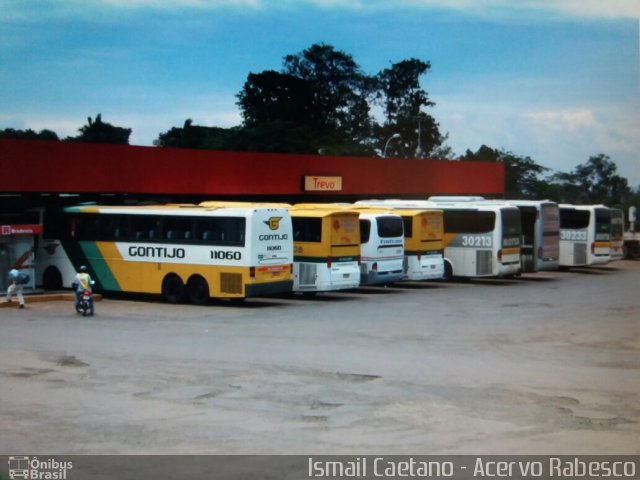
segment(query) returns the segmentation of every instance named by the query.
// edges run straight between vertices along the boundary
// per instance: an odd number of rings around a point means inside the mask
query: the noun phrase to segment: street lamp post
[[[416,150],[416,158],[422,158],[422,154],[421,137],[421,123],[422,119],[419,115],[417,118],[418,122],[418,142]]]
[[[395,133],[386,141],[383,153],[383,158],[386,158],[386,154],[388,146],[391,140],[401,138],[401,135],[397,133]]]

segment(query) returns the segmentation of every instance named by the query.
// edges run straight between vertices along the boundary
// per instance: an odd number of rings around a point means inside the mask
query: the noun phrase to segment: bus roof
[[[358,216],[358,212],[353,210],[342,209],[328,208],[315,208],[299,207],[293,206],[289,211],[292,217],[302,217],[300,216],[309,217],[327,217],[336,214],[350,214],[354,216]]]
[[[494,203],[489,203],[465,201],[459,202],[452,201],[442,202],[437,202],[426,200],[413,200],[391,199],[389,200],[363,200],[356,203],[366,205],[366,204],[379,206],[381,205],[399,208],[420,209],[438,209],[443,211],[448,210],[483,211],[497,211],[505,209],[516,209],[516,206],[504,202]]]
[[[239,206],[225,207],[202,207],[197,205],[183,204],[165,204],[161,205],[127,206],[105,206],[101,205],[66,207],[64,212],[73,213],[111,214],[152,215],[181,216],[187,215],[194,216],[210,216],[213,211],[226,216],[237,215],[245,215],[258,210],[277,210],[281,212],[286,209],[276,207],[248,206],[243,207]]]

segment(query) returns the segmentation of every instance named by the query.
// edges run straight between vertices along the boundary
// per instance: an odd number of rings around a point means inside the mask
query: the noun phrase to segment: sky
[[[75,136],[88,119],[100,113],[104,122],[132,129],[130,144],[151,146],[160,133],[182,125],[188,117],[197,125],[232,127],[243,122],[235,98],[250,73],[281,69],[285,55],[297,54],[317,43],[325,43],[352,56],[366,74],[373,75],[399,61],[414,58],[430,62],[431,70],[421,78],[421,85],[436,106],[425,110],[435,118],[457,156],[485,145],[530,158],[551,170],[569,172],[595,155],[607,154],[633,187],[640,185],[640,0],[24,0],[0,0],[0,128],[54,130],[60,137]]]

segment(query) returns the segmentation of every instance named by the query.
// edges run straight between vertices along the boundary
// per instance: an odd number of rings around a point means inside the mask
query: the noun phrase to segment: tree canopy
[[[590,204],[604,204],[610,206],[624,206],[637,203],[640,195],[640,186],[635,194],[628,184],[627,179],[620,176],[617,171],[617,166],[607,155],[601,154],[591,157],[584,163],[577,166],[570,172],[559,172],[551,173],[549,168],[541,166],[529,157],[524,157],[483,145],[475,153],[468,150],[459,160],[498,162],[505,164],[505,198],[510,199],[548,199],[561,203]]]
[[[284,56],[281,71],[269,70],[250,74],[236,98],[243,120],[242,125],[229,129],[228,135],[213,129],[204,130],[200,141],[188,144],[190,148],[209,148],[214,144],[219,149],[298,153],[319,153],[371,156],[381,154],[387,141],[391,136],[399,134],[401,139],[390,146],[388,156],[425,157],[441,152],[446,136],[441,134],[437,122],[424,110],[435,105],[420,84],[420,78],[429,72],[430,63],[415,59],[401,61],[373,75],[366,74],[352,56],[331,46],[322,44],[315,44],[299,53]],[[164,146],[184,146],[180,132],[172,129],[160,135],[158,144]],[[383,115],[378,119],[371,112],[382,107]],[[182,129],[206,128],[185,125]]]
[[[118,127],[102,121],[101,114],[97,114],[95,120],[88,116],[88,123],[79,129],[80,135],[73,137],[69,137],[65,140],[70,141],[86,143],[121,144],[128,145],[130,135],[132,130],[129,128]]]

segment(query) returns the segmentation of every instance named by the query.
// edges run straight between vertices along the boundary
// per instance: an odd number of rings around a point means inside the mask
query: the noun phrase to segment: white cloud
[[[121,8],[143,8],[150,7],[160,9],[180,9],[185,8],[208,9],[213,9],[223,7],[260,7],[265,3],[261,0],[93,0],[100,4]]]
[[[78,16],[87,14],[94,7],[122,9],[155,9],[160,10],[238,8],[271,9],[302,8],[306,5],[314,6],[326,9],[357,10],[439,9],[462,11],[466,13],[490,17],[539,12],[577,17],[596,18],[640,18],[640,0],[517,0],[325,0],[67,0],[63,2],[56,0],[41,0],[30,5],[23,0],[3,0],[3,10],[0,14],[0,19],[26,21],[53,16]]]
[[[640,185],[640,172],[637,153],[640,149],[640,123],[629,116],[629,112],[612,109],[604,109],[596,111],[585,108],[570,110],[551,110],[523,113],[521,122],[514,127],[526,133],[532,156],[551,160],[554,168],[566,171],[585,161],[591,156],[602,153],[608,155],[617,164],[620,174],[628,179],[631,185]],[[564,164],[561,169],[557,164]]]
[[[487,11],[508,10],[515,12],[530,10],[541,10],[553,13],[559,13],[582,17],[615,18],[640,18],[640,2],[636,0],[616,0],[612,1],[594,0],[488,0],[481,1],[477,0],[406,0],[401,3],[417,6],[426,6],[453,9],[463,11],[482,13]]]
[[[607,154],[618,167],[618,173],[629,180],[631,186],[640,185],[640,121],[633,108],[622,106],[601,105],[589,107],[581,106],[556,108],[548,107],[537,110],[520,109],[509,103],[491,102],[485,103],[460,96],[450,96],[437,99],[438,103],[433,112],[441,127],[441,131],[449,133],[448,143],[457,154],[463,154],[467,150],[476,151],[482,144],[512,152],[517,155],[528,156],[541,165],[556,171],[569,172],[596,154]]]
[[[553,110],[529,112],[525,112],[523,115],[524,118],[531,121],[535,125],[555,131],[562,131],[567,130],[575,132],[580,129],[587,128],[592,128],[596,126],[596,120],[592,111],[586,107],[581,109],[561,110]]]

